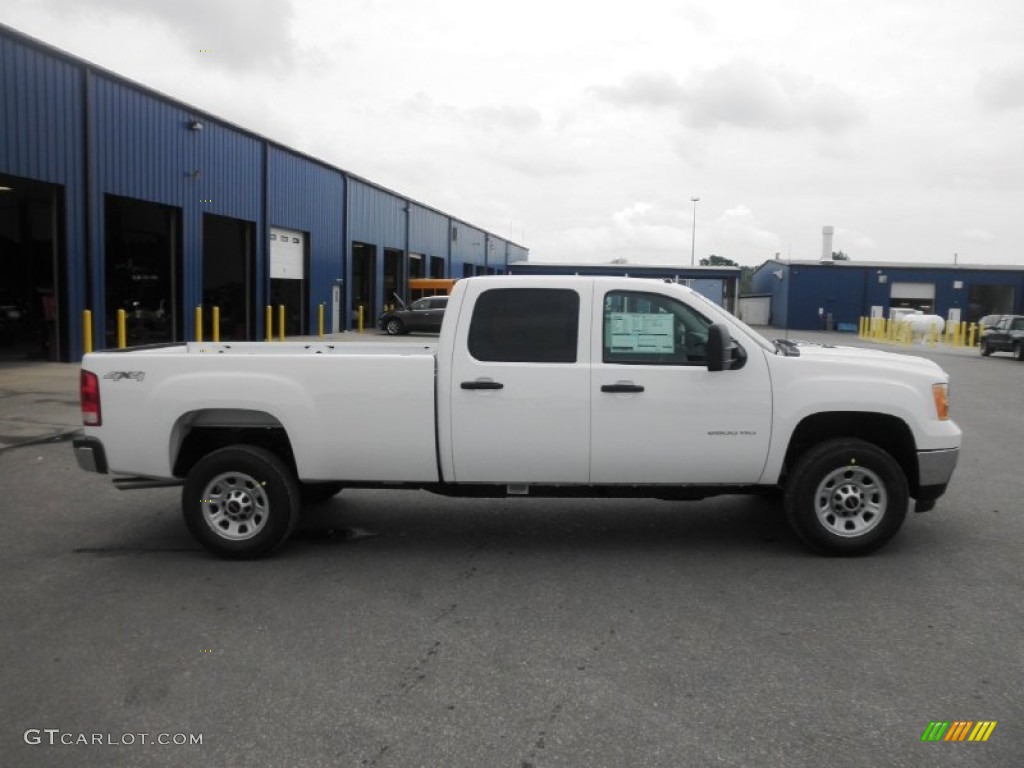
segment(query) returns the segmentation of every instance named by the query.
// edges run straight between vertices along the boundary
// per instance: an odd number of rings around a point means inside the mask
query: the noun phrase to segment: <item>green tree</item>
[[[850,261],[849,255],[842,251],[832,251],[832,259],[835,261]]]
[[[712,254],[708,257],[700,259],[700,265],[705,266],[741,266],[736,262],[727,258]]]

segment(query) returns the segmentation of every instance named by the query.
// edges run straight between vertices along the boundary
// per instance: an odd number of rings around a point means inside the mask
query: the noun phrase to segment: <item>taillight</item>
[[[100,399],[99,379],[95,373],[83,370],[80,374],[80,394],[83,425],[96,427],[101,426],[102,422]]]

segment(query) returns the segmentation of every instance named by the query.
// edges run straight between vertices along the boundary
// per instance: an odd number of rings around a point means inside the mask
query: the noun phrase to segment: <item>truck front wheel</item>
[[[207,549],[222,557],[235,559],[260,557],[270,554],[288,539],[297,521],[301,507],[300,489],[293,472],[279,457],[266,449],[249,445],[235,445],[216,450],[199,460],[187,475],[182,494],[182,508],[185,522],[193,536]]]
[[[904,521],[909,499],[907,480],[898,462],[887,452],[871,443],[853,438],[829,440],[811,448],[800,457],[786,483],[785,506],[788,522],[799,538],[812,549],[827,555],[857,555],[867,553],[880,547],[895,535]]]

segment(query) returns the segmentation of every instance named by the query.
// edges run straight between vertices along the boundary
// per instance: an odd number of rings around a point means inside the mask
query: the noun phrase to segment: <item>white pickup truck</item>
[[[913,498],[918,512],[930,509],[946,489],[958,457],[962,432],[949,417],[948,376],[936,363],[916,357],[857,349],[769,341],[695,292],[677,284],[629,278],[500,276],[460,280],[450,299],[437,344],[296,342],[184,343],[87,354],[82,362],[81,389],[84,435],[73,442],[82,469],[116,473],[115,484],[123,488],[182,485],[184,522],[202,545],[227,558],[264,556],[283,544],[293,530],[304,503],[328,498],[344,487],[424,489],[447,495],[702,498],[715,494],[781,492],[790,525],[806,544],[823,554],[859,554],[879,547],[898,531]]]

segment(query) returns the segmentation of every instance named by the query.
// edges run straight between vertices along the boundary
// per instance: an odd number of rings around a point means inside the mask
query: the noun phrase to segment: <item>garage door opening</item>
[[[0,359],[40,359],[53,361],[69,359],[65,299],[61,288],[66,282],[63,226],[64,196],[62,187],[0,174]]]
[[[219,336],[221,340],[245,340],[253,337],[252,279],[254,260],[254,223],[211,214],[203,214],[203,278],[204,338],[212,339],[212,307],[219,307]]]
[[[352,320],[353,327],[357,324],[359,308],[363,309],[364,322],[368,326],[372,326],[376,319],[378,313],[376,307],[376,247],[368,244],[355,242],[352,246]]]
[[[403,296],[404,291],[403,251],[391,249],[384,249],[384,285],[383,299],[385,307],[396,305],[399,297]]]
[[[281,305],[285,306],[286,335],[303,335],[307,333],[308,253],[308,233],[271,227],[270,242],[270,291],[271,303],[274,308],[274,323],[278,322],[277,307]],[[280,333],[282,329],[276,328],[275,335]]]
[[[903,282],[893,282],[891,288],[890,308],[906,308],[919,310],[927,315],[935,312],[935,285],[931,283]]]
[[[181,209],[108,194],[105,207],[106,241],[105,261],[106,303],[106,347],[114,347],[117,343],[117,310],[124,309],[127,314],[127,342],[129,346],[173,341],[183,338],[181,303]]]
[[[445,273],[445,260],[441,257],[430,257],[430,272],[429,277],[434,278],[444,278],[448,276]]]
[[[409,279],[427,278],[426,269],[426,261],[423,254],[409,253],[409,266],[408,275]]]
[[[1014,310],[1015,291],[1014,286],[993,284],[970,285],[969,296],[969,313],[968,322],[977,322],[982,316],[997,314],[1013,314]]]

